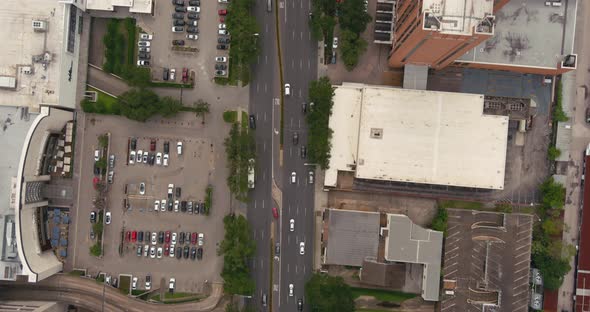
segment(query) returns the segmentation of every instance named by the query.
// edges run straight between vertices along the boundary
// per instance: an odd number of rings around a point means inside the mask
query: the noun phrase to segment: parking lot
[[[88,269],[89,274],[94,275],[103,272],[114,277],[124,274],[137,276],[139,289],[144,289],[146,275],[152,275],[152,290],[160,288],[167,289],[170,276],[176,278],[176,291],[199,293],[210,283],[221,282],[222,258],[217,256],[217,247],[224,235],[222,218],[229,212],[229,197],[225,181],[227,174],[222,141],[230,126],[220,121],[212,121],[210,125],[205,125],[193,114],[185,113],[173,119],[154,119],[144,123],[138,123],[119,117],[86,115],[85,119],[78,122],[84,130],[79,168],[83,177],[80,181],[77,220],[73,221],[77,229],[74,239],[76,246],[70,267]],[[98,136],[107,132],[111,132],[110,153],[115,155],[114,177],[107,196],[107,211],[111,212],[112,222],[104,227],[104,247],[102,260],[90,255],[89,248],[94,242],[89,235],[91,226],[88,217],[93,208],[92,199],[95,195],[92,178],[94,162],[94,150],[98,143]],[[204,202],[207,185],[213,186],[213,204],[208,215],[183,212],[180,206],[177,213],[172,205],[172,211],[154,211],[155,200],[168,200],[168,184],[174,184],[172,197],[174,201],[189,201],[199,204]],[[169,141],[170,145],[168,166],[140,163],[128,164],[130,138],[137,138],[136,150],[149,151],[155,155],[164,152],[163,143]],[[165,255],[164,247],[172,244],[172,236],[167,243],[166,231],[177,234],[175,247],[182,247],[181,259]],[[196,241],[180,244],[180,232],[195,234]],[[154,245],[151,240],[152,232],[164,234],[164,243],[158,238]],[[197,248],[202,247],[202,259],[192,259],[193,246],[196,254]],[[179,141],[183,143],[182,155],[178,155],[176,146]],[[198,245],[198,233],[204,234],[202,246]],[[152,138],[156,144],[153,153],[150,145]],[[143,241],[139,242],[139,234],[134,233],[144,232]],[[162,247],[162,257],[158,258],[158,247]],[[150,254],[152,245],[156,254],[152,258]],[[137,247],[142,247],[141,256],[137,255]],[[148,244],[148,256],[143,252]],[[188,246],[188,258],[183,254]],[[179,197],[176,192],[177,187],[181,188]],[[124,206],[124,199],[128,199],[128,205]],[[121,255],[118,247],[122,244]],[[150,237],[145,237],[148,230]]]
[[[228,50],[217,50],[220,18],[218,14],[220,9],[226,9],[226,5],[220,4],[216,1],[200,1],[200,12],[198,12],[199,19],[188,19],[189,13],[175,12],[175,6],[169,1],[156,1],[154,5],[154,16],[145,14],[133,16],[137,19],[137,24],[145,32],[152,35],[150,64],[153,80],[163,80],[163,68],[176,69],[176,82],[180,82],[180,73],[185,66],[195,73],[196,86],[200,85],[201,81],[212,81],[215,76],[215,56],[228,56]],[[197,28],[198,33],[187,33],[188,25],[182,26],[184,31],[172,32],[174,18],[173,13],[183,14],[185,23],[197,22],[198,26],[192,26]],[[173,48],[173,40],[184,40],[184,47]],[[187,39],[187,34],[199,35],[197,40]],[[186,9],[190,1],[184,1]],[[225,38],[228,36],[220,36]]]
[[[451,290],[454,294],[447,293],[443,297],[441,305],[441,311],[482,311],[482,305],[487,303],[490,307],[497,306],[499,311],[528,311],[530,257],[533,219],[531,215],[493,213],[467,210],[448,209],[448,229],[444,249],[444,258],[443,277],[445,285],[455,285],[444,290]]]

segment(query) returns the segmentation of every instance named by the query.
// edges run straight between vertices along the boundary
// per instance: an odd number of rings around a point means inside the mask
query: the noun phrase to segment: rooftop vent
[[[571,68],[575,69],[576,67],[577,59],[577,55],[575,54],[566,55],[562,62],[562,67]]]
[[[373,138],[378,139],[382,139],[383,129],[379,128],[371,128],[371,133],[370,137]]]
[[[45,32],[47,29],[47,24],[45,21],[33,20],[32,23],[32,27],[35,32]]]

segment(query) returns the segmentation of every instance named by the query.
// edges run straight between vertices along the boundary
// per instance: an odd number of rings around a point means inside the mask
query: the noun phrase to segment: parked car
[[[141,184],[140,182],[139,193],[142,195],[146,194],[145,193],[145,184],[143,181]]]
[[[193,212],[193,205],[192,201],[188,201],[187,204],[187,210],[189,214],[192,214]]]
[[[164,256],[169,256],[170,246],[170,245],[166,243],[165,245],[164,243],[163,250]]]
[[[196,258],[197,249],[196,247],[192,247],[191,249],[190,256],[191,260],[193,260],[193,262]]]
[[[151,288],[151,275],[148,274],[146,277],[145,282],[145,288],[146,290],[150,290]]]
[[[222,15],[223,16],[227,15],[227,9],[221,9],[219,10],[218,11],[218,15]]]
[[[301,298],[299,298],[297,302],[297,305],[298,311],[303,311],[303,299]]]
[[[192,20],[187,23],[188,25],[197,27],[198,25],[198,21],[196,20]]]
[[[222,70],[219,70],[215,71],[215,74],[218,76],[224,76],[226,75],[226,71]]]
[[[187,82],[188,80],[188,68],[183,68],[182,73],[182,82]]]
[[[182,152],[183,144],[180,140],[178,143],[177,141],[177,153],[178,155],[182,155]]]
[[[163,71],[163,80],[166,81],[169,79],[169,70],[168,68],[164,68]]]
[[[157,258],[160,259],[162,258],[163,251],[162,247],[158,247],[157,250]]]
[[[153,35],[152,35],[145,33],[140,33],[139,39],[142,40],[151,40],[153,39]]]
[[[203,246],[204,244],[204,235],[203,233],[199,233],[198,236],[198,246]]]
[[[182,250],[183,248],[179,246],[180,247],[176,247],[176,257],[177,259],[181,259],[182,257]]]
[[[187,33],[186,38],[192,40],[196,40],[198,39],[198,35],[196,34],[188,34]]]
[[[161,230],[158,234],[158,240],[159,244],[163,244],[164,242],[164,232],[162,231]]]
[[[300,154],[301,158],[306,158],[307,153],[306,146],[304,145],[302,145],[300,149]]]
[[[188,28],[187,26],[187,33],[198,34],[199,32],[197,27],[193,26],[189,26]]]
[[[144,234],[144,232],[143,231],[139,231],[137,234],[137,241],[139,242],[143,242]],[[147,238],[146,239],[147,241]]]
[[[149,253],[150,246],[147,244],[145,245],[144,246],[143,255],[144,257],[148,257]],[[146,237],[146,243],[148,239],[147,237],[149,237],[150,236],[146,236]]]
[[[170,277],[169,284],[169,292],[173,292],[175,287],[175,279],[173,276],[171,279]]]
[[[182,212],[186,212],[187,210],[187,202],[185,201],[181,201],[180,204],[180,208]]]
[[[218,37],[218,43],[223,44],[229,44],[231,41],[232,40],[228,37]]]
[[[308,184],[313,184],[314,182],[314,173],[313,171],[309,171],[308,174]]]
[[[226,27],[227,27],[225,23],[221,23],[219,24],[218,25],[218,29],[226,29]]]
[[[177,198],[181,197],[181,187],[176,187],[176,191],[175,194]]]
[[[151,45],[152,44],[148,41],[138,41],[138,46],[141,47],[150,47]]]
[[[189,19],[198,20],[200,19],[200,14],[196,12],[188,12],[187,14],[187,18]]]
[[[130,165],[134,164],[135,160],[136,153],[135,151],[131,151],[129,157],[129,164],[132,164]]]
[[[156,245],[157,241],[157,234],[156,232],[152,232],[151,235],[151,243],[152,245]]]
[[[137,240],[137,230],[136,232],[135,230],[131,232],[131,242],[136,242]]]
[[[150,47],[139,47],[138,50],[138,52],[147,52],[147,53],[151,52],[151,51]]]
[[[305,244],[304,242],[300,242],[300,252],[299,250],[300,255],[304,255],[305,253]]]
[[[200,260],[202,259],[203,253],[203,248],[199,247],[197,250],[197,259]]]
[[[200,7],[198,6],[190,6],[186,8],[188,9],[187,10],[191,12],[198,12],[196,13],[200,12]]]
[[[141,60],[149,60],[151,57],[149,53],[143,52],[139,52],[138,54],[138,58]]]
[[[176,6],[184,6],[184,1],[182,0],[172,0],[172,4]]]
[[[289,295],[291,298],[294,294],[294,286],[293,284],[289,284]]]
[[[185,25],[185,21],[180,19],[176,19],[174,20],[173,21],[173,26],[183,26]]]
[[[162,159],[162,153],[160,152],[159,151],[156,155],[156,165],[161,165]]]
[[[195,232],[194,231],[191,235],[191,244],[195,245],[197,242],[197,233]]]
[[[163,159],[163,166],[167,167],[168,165],[169,156],[168,154],[164,154]]]
[[[192,6],[200,6],[200,0],[189,0],[189,5]]]
[[[302,113],[305,114],[307,113],[307,103],[303,102],[302,105]]]
[[[183,46],[185,45],[185,41],[183,40],[172,40],[172,45],[177,46]]]
[[[227,62],[227,57],[222,56],[219,56],[215,57],[215,62],[218,62],[223,63]]]
[[[94,211],[91,211],[90,216],[90,222],[92,223],[96,223],[97,215],[98,214]]]
[[[166,231],[165,234],[165,241],[166,243],[170,243],[171,236],[171,232],[170,231]]]
[[[137,152],[137,156],[136,161],[137,163],[141,163],[142,161],[143,156],[143,152],[144,151],[140,150]]]
[[[175,12],[187,12],[187,9],[183,6],[175,6]]]
[[[334,37],[333,39],[332,46],[333,49],[337,49],[338,47],[338,41],[339,43],[338,37]]]
[[[138,66],[149,66],[150,64],[151,63],[147,60],[138,60],[137,63]]]
[[[278,209],[275,207],[273,207],[272,210],[273,217],[276,219],[278,219],[279,215],[278,213]]]
[[[91,227],[90,232],[90,238],[91,240],[95,240],[96,236],[95,238],[95,233]]]
[[[183,32],[184,31],[184,27],[178,26],[174,26],[176,27],[172,27],[172,32],[175,33]]]
[[[174,205],[174,212],[178,212],[179,210],[179,201],[177,200],[175,200]]]
[[[189,252],[190,252],[189,246],[185,246],[183,252],[184,257],[186,260],[189,256]]]
[[[176,71],[173,67],[171,70],[170,68],[170,77],[169,79],[173,81],[175,80],[175,75]]]
[[[161,212],[165,212],[166,210],[167,204],[166,199],[163,199],[161,202],[161,206],[160,210]]]
[[[108,224],[106,225],[111,224],[111,212],[109,211],[108,210],[105,214],[105,223]]]
[[[115,164],[115,155],[111,154],[109,157],[109,168],[112,168],[110,169],[114,168]]]
[[[184,19],[184,14],[182,13],[173,13],[172,16],[173,19]]]
[[[224,64],[215,64],[214,68],[216,69],[214,70],[223,70],[227,69],[227,66]]]
[[[229,31],[228,31],[225,29],[219,29],[218,32],[219,35],[224,35],[229,36]]]
[[[295,223],[294,219],[290,219],[290,224],[289,228],[291,232],[293,232],[295,228]]]
[[[135,138],[131,138],[130,143],[130,148],[131,150],[135,150],[136,149],[137,139]]]
[[[137,289],[137,285],[138,279],[137,277],[133,277],[132,280],[132,288],[133,290]]]

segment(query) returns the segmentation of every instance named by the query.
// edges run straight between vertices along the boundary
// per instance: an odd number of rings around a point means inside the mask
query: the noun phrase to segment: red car
[[[165,234],[165,242],[167,243],[171,242],[170,241],[171,232],[170,231],[166,231]]]
[[[182,81],[184,82],[188,81],[188,70],[187,68],[183,68],[182,73]]]
[[[150,143],[150,149],[151,151],[155,151],[156,149],[156,140],[154,139],[152,139]]]
[[[132,242],[136,242],[137,238],[137,231],[133,231],[131,236],[131,240]]]
[[[272,208],[273,217],[276,219],[278,219],[279,215],[278,214],[278,209],[275,207]]]
[[[131,233],[132,232],[128,231],[126,233],[126,240],[127,242],[131,241]]]
[[[225,9],[220,9],[218,12],[218,14],[223,16],[227,15],[227,10]]]
[[[225,21],[224,17],[222,15],[219,20],[220,23],[224,23]]]
[[[191,244],[194,244],[192,245],[196,244],[197,240],[197,233],[195,232],[191,234]]]
[[[163,248],[164,250],[164,256],[169,256],[169,248],[170,250],[169,244],[165,244]]]

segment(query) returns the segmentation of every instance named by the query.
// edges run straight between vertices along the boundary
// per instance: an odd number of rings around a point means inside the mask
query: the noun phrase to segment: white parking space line
[[[299,2],[301,3],[301,9],[303,9],[303,1]]]
[[[261,239],[264,239],[264,229],[262,229],[261,232]]]
[[[306,267],[304,264],[303,269],[304,275],[306,272]]]
[[[263,210],[265,206],[265,202],[263,199],[262,201],[262,206]]]

